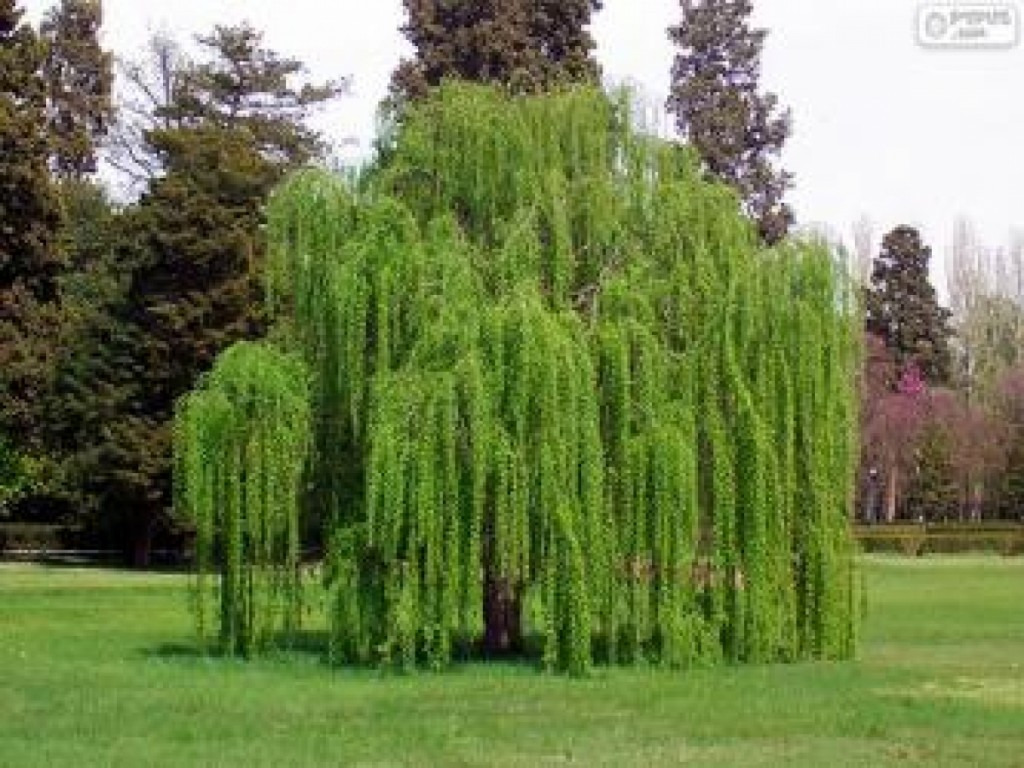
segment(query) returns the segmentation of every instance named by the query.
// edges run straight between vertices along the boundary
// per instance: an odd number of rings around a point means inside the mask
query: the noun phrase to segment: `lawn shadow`
[[[165,660],[193,660],[206,657],[217,657],[221,654],[202,649],[197,643],[179,642],[165,642],[154,647],[141,649],[140,654],[147,658]]]
[[[228,654],[214,642],[204,647],[197,641],[186,641],[164,642],[152,647],[141,649],[140,653],[144,658],[168,661],[196,660],[201,659],[230,661],[265,660],[290,660],[308,662],[315,661],[329,667],[329,652],[328,633],[324,630],[303,630],[288,636],[279,637],[272,646],[254,654],[249,659],[242,653]]]

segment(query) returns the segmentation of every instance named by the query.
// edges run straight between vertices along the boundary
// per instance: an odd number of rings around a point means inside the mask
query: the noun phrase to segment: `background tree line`
[[[117,62],[98,42],[104,14],[100,0],[59,0],[36,29],[25,22],[15,0],[0,0],[0,515],[27,520],[81,522],[97,543],[122,549],[144,563],[154,538],[175,529],[170,517],[170,421],[175,403],[230,343],[266,332],[254,294],[261,290],[263,205],[271,189],[293,169],[325,161],[328,147],[305,120],[314,109],[344,94],[345,80],[314,84],[303,78],[303,63],[268,49],[260,32],[245,24],[217,27],[187,46],[165,34],[154,35],[140,58]],[[928,252],[914,230],[900,226],[882,244],[868,288],[866,330],[870,335],[864,379],[862,509],[875,494],[880,515],[1014,513],[1024,481],[1024,435],[1017,354],[1021,291],[1010,296],[994,270],[1009,269],[964,254],[950,313],[940,308],[928,280]],[[769,246],[785,237],[794,217],[784,198],[793,181],[778,161],[791,128],[790,114],[759,82],[765,31],[751,26],[752,0],[681,0],[678,23],[666,31],[676,48],[668,107],[682,140],[697,152],[707,175],[727,185]],[[588,24],[603,4],[598,0],[516,0],[505,2],[406,0],[405,34],[414,52],[397,67],[385,108],[389,120],[401,121],[403,106],[449,77],[490,83],[520,93],[601,81]],[[105,164],[134,194],[123,203],[96,171]]]
[[[868,521],[905,519],[935,521],[992,518],[1019,519],[1024,511],[1024,295],[1024,239],[1018,237],[1006,248],[990,249],[982,246],[968,221],[958,221],[947,261],[949,308],[941,307],[929,278],[931,252],[915,229],[901,225],[886,235],[872,263],[866,289],[866,351],[862,392],[862,442],[861,513]]]
[[[327,148],[320,136],[305,125],[310,111],[343,93],[345,82],[305,83],[302,63],[267,49],[260,32],[246,25],[220,26],[198,38],[191,54],[163,34],[152,38],[148,59],[121,64],[124,97],[113,103],[114,59],[98,42],[103,7],[95,0],[64,0],[48,12],[38,31],[25,24],[13,0],[0,1],[0,221],[0,423],[5,509],[23,519],[85,523],[97,543],[124,548],[139,564],[147,561],[154,534],[170,530],[170,423],[175,403],[226,345],[263,332],[256,300],[263,258],[262,207],[267,194],[289,171],[324,157]],[[96,171],[101,153],[128,176],[140,196],[128,204],[116,204]]]

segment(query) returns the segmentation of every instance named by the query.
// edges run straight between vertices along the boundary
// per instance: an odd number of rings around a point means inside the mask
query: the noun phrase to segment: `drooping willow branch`
[[[823,245],[796,242],[762,252],[732,193],[704,181],[688,151],[633,132],[627,102],[586,90],[518,99],[477,87],[451,84],[408,115],[390,159],[361,188],[316,171],[298,175],[277,192],[268,210],[270,308],[291,329],[312,376],[307,512],[328,526],[332,656],[341,661],[441,667],[466,649],[534,651],[545,666],[580,673],[595,661],[653,660],[675,668],[725,658],[744,662],[851,655],[854,641],[853,563],[846,522],[852,483],[857,308],[854,293]]]
[[[200,387],[181,402],[176,420],[175,457],[177,504],[195,522],[197,574],[195,589],[196,624],[202,642],[207,645],[216,622],[218,644],[226,653],[249,656],[273,643],[281,632],[288,634],[298,628],[301,585],[299,581],[299,484],[306,456],[310,430],[307,368],[300,358],[264,345],[238,343],[225,352]],[[218,604],[217,620],[210,616],[211,601]],[[207,583],[216,574],[216,585]]]

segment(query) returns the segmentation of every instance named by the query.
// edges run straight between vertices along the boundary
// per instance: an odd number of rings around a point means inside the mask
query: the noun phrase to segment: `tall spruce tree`
[[[46,88],[40,72],[46,48],[32,29],[21,21],[22,12],[12,0],[0,0],[0,427],[23,448],[34,449],[38,443],[39,422],[34,407],[46,390],[55,346],[51,342],[56,321],[60,262],[56,239],[60,224],[59,200],[48,169],[49,148],[46,119]]]
[[[294,82],[304,75],[304,64],[296,59],[282,56],[265,46],[262,33],[245,23],[235,26],[217,26],[208,34],[197,37],[198,49],[193,59],[186,55],[177,41],[165,31],[156,33],[148,40],[143,58],[123,61],[118,72],[124,85],[118,104],[118,119],[111,136],[109,162],[135,186],[144,188],[167,170],[168,158],[153,136],[174,131],[213,126],[230,130],[248,131],[264,159],[283,169],[300,166],[322,154],[325,148],[320,135],[305,126],[306,118],[321,105],[345,93],[348,81],[338,79],[319,84]]]
[[[96,403],[79,423],[84,446],[74,464],[81,485],[92,497],[102,525],[123,535],[136,563],[146,563],[152,537],[166,521],[164,513],[170,506],[170,425],[174,404],[210,366],[218,353],[235,341],[258,335],[262,327],[256,297],[262,289],[258,276],[262,258],[262,208],[268,194],[285,173],[310,161],[322,148],[321,138],[303,122],[310,109],[341,92],[342,84],[303,85],[294,81],[303,65],[265,48],[260,32],[244,26],[218,28],[200,40],[203,55],[177,73],[173,97],[145,134],[145,151],[158,160],[162,170],[136,205],[118,217],[119,236],[111,276],[115,287],[108,311],[86,332],[86,339],[108,339],[73,376],[90,380]],[[98,417],[103,428],[93,429]]]
[[[112,118],[113,55],[100,46],[99,32],[103,22],[103,10],[101,0],[64,0],[47,13],[40,28],[41,35],[48,45],[44,68],[48,92],[48,111],[53,150],[53,168],[60,177],[80,179],[97,169],[97,145],[109,129]]]
[[[752,0],[681,0],[682,18],[679,24],[668,29],[669,38],[679,48],[672,69],[672,82],[667,105],[682,136],[698,150],[710,175],[734,187],[743,201],[747,213],[756,221],[763,240],[771,244],[783,239],[793,221],[793,212],[783,199],[793,178],[775,164],[791,131],[790,111],[780,109],[776,94],[760,91],[761,56],[767,31],[751,27]]]
[[[949,311],[939,305],[935,289],[929,279],[930,248],[924,244],[918,231],[910,226],[898,226],[884,237],[880,253],[874,261],[867,298],[867,331],[881,337],[893,355],[898,368],[902,370],[914,363],[931,385],[944,383],[949,379],[951,359],[949,340],[951,335]]]
[[[603,0],[404,0],[408,20],[401,30],[415,49],[414,58],[402,61],[393,78],[392,89],[399,100],[422,98],[429,87],[437,86],[446,78],[505,85],[518,92],[539,91],[564,82],[597,82],[600,70],[592,55],[595,43],[587,28],[593,13],[601,9]]]

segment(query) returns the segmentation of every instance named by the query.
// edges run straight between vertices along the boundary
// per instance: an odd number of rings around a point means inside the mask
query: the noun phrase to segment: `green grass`
[[[864,560],[870,598],[860,660],[851,663],[708,669],[679,674],[629,669],[599,670],[590,680],[574,681],[511,665],[462,667],[442,675],[389,676],[370,671],[331,671],[311,652],[251,663],[207,659],[194,655],[182,577],[18,566],[0,566],[0,766],[439,765],[533,766],[538,765],[830,765],[1024,766],[1024,559],[970,557],[912,560],[876,558]]]

